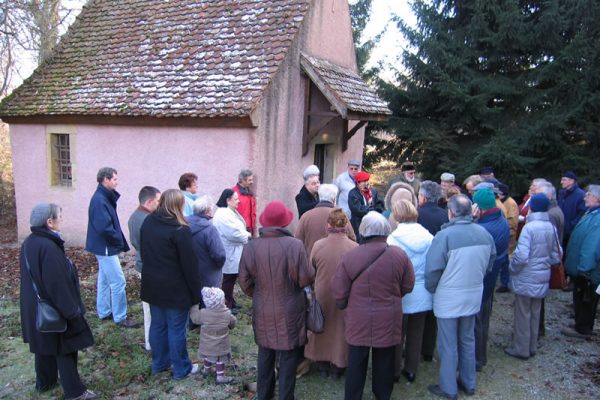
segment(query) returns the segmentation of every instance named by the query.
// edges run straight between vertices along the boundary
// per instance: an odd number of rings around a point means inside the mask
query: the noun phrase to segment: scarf
[[[367,205],[370,201],[372,196],[372,194],[369,188],[367,188],[364,190],[359,189],[360,193],[361,192],[367,203]]]

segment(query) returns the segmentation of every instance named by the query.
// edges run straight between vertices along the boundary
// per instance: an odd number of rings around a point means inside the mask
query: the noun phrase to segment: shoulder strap
[[[23,248],[23,254],[25,261],[26,266],[31,280],[34,291],[39,301],[40,300],[41,300],[38,289],[31,272],[30,266],[28,262],[26,248],[25,242],[24,241]]]
[[[389,246],[387,243],[386,245],[381,253],[362,270],[352,281],[353,282],[355,281],[376,262],[385,252]]]

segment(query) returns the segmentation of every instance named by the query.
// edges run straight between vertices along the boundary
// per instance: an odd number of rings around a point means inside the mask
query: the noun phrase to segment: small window
[[[52,169],[51,178],[53,186],[59,186],[72,187],[72,170],[71,159],[70,134],[51,134],[51,167]]]

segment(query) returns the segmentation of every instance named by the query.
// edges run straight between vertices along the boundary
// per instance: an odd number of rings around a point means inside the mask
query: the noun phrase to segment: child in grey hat
[[[229,335],[229,330],[234,328],[237,319],[225,305],[224,297],[224,293],[220,288],[212,287],[204,287],[201,292],[203,301],[206,308],[200,309],[198,305],[193,306],[190,310],[190,317],[193,322],[200,325],[200,340],[199,344],[198,357],[203,359],[203,376],[209,376],[212,372],[213,365],[216,370],[216,384],[229,384],[233,382],[233,378],[225,376],[225,362],[229,361],[231,350]]]

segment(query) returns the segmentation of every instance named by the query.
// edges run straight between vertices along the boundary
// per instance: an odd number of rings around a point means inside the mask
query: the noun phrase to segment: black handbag
[[[66,331],[67,327],[67,321],[49,301],[41,298],[37,286],[34,281],[29,264],[27,259],[25,246],[24,245],[23,250],[26,266],[28,270],[34,291],[37,298],[36,321],[36,329],[41,333],[62,333]]]
[[[307,329],[316,334],[324,333],[324,324],[325,324],[323,311],[321,306],[318,302],[314,293],[310,296],[307,292],[307,302],[306,325]]]

